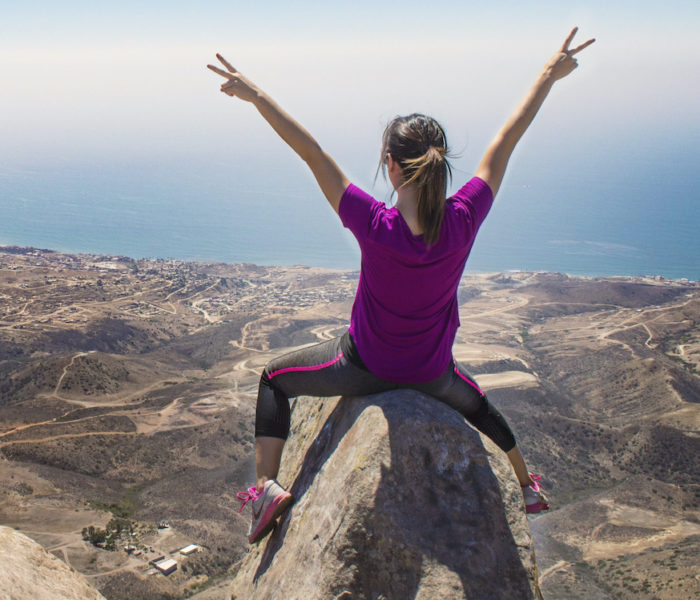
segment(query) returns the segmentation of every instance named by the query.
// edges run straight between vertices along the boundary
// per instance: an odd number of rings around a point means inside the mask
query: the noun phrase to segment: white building
[[[154,567],[164,575],[168,575],[173,572],[177,569],[177,562],[173,559],[165,559],[154,564]]]
[[[184,556],[187,556],[199,550],[199,546],[194,544],[190,544],[180,550],[180,554]]]

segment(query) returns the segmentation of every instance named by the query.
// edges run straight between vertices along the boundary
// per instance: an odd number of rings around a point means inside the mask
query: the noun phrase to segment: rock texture
[[[520,490],[506,456],[494,445],[470,428],[457,413],[435,400],[412,391],[405,390],[361,398],[297,399],[293,406],[291,435],[286,445],[278,478],[298,499],[274,532],[246,554],[231,587],[232,600],[273,598],[323,600],[467,598],[473,600],[540,598],[533,545]]]
[[[63,562],[47,552],[37,543],[26,536],[12,529],[0,526],[0,600],[104,600],[103,596],[88,583],[85,578]]]

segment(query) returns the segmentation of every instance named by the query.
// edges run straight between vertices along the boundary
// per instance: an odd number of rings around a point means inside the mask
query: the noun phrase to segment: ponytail
[[[387,127],[383,135],[382,158],[380,166],[384,166],[384,159],[388,153],[399,163],[404,173],[404,180],[402,186],[415,183],[417,191],[417,217],[423,233],[425,243],[429,247],[439,240],[444,212],[448,179],[452,173],[447,157],[449,152],[445,135],[440,125],[433,119],[420,114],[413,114],[406,117],[397,117]]]
[[[415,183],[417,188],[417,214],[419,223],[423,231],[424,240],[427,246],[431,246],[439,240],[444,212],[446,196],[448,172],[451,176],[451,167],[445,158],[446,148],[438,148],[431,146],[426,153],[415,159],[406,159],[404,170],[408,178],[404,181],[403,185]]]

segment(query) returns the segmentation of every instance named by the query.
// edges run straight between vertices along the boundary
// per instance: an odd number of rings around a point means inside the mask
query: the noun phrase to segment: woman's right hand
[[[217,58],[227,70],[211,65],[207,65],[209,69],[227,80],[221,85],[221,91],[229,96],[235,96],[245,101],[252,102],[261,115],[281,138],[308,164],[322,191],[335,211],[339,211],[340,200],[350,182],[329,155],[323,151],[314,138],[298,123],[265,93],[239,72],[218,53]]]
[[[216,56],[226,69],[226,71],[212,65],[206,65],[209,69],[228,80],[221,85],[221,91],[231,97],[235,96],[245,101],[251,102],[258,97],[260,90],[249,80],[239,72],[227,61],[218,52]]]
[[[561,79],[573,71],[578,65],[577,60],[573,57],[595,41],[594,37],[572,49],[568,49],[570,44],[578,30],[576,26],[570,33],[559,50],[555,53],[545,66],[544,70],[546,74],[554,80]]]

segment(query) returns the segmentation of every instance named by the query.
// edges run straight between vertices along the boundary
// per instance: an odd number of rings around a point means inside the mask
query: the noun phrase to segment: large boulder
[[[0,526],[0,600],[104,600],[103,596],[87,582],[83,576],[54,556],[50,554],[40,545],[26,536],[10,528]]]
[[[412,391],[400,390],[362,398],[320,399],[302,397],[294,401],[291,434],[285,448],[278,480],[290,490],[297,500],[271,535],[248,551],[231,586],[231,599],[341,600],[389,600],[451,598],[521,600],[539,597],[534,549],[520,489],[507,457],[491,441],[474,432],[459,414],[436,400]]]

